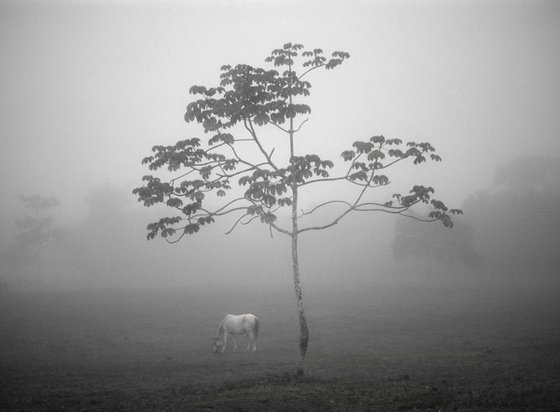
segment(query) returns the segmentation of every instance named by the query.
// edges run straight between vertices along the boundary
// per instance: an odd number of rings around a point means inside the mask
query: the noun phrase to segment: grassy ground
[[[291,291],[258,296],[236,293],[207,295],[179,290],[124,291],[116,290],[0,296],[0,410],[384,410],[560,410],[560,307],[554,287],[512,287],[505,283],[491,287],[475,283],[459,286],[419,283],[406,285],[372,285],[368,287],[309,294],[307,307],[312,339],[306,363],[307,375],[297,380],[293,375],[297,346],[297,321]],[[258,353],[211,354],[212,338],[219,320],[227,312],[255,312],[262,322]]]

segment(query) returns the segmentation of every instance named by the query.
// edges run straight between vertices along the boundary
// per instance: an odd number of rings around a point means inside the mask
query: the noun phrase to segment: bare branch
[[[191,168],[191,170],[187,172],[182,175],[176,177],[170,180],[170,183],[173,185],[175,181],[187,176],[197,170],[193,168]]]
[[[348,206],[348,209],[347,209],[331,222],[321,226],[314,226],[305,228],[298,231],[298,233],[314,230],[323,230],[335,225],[345,216],[352,211],[361,212],[379,212],[392,214],[396,214],[423,222],[433,222],[438,220],[438,218],[423,218],[405,213],[413,206],[421,202],[421,200],[419,199],[406,206],[388,206],[384,204],[373,202],[358,203],[350,204],[349,202],[341,200],[334,200],[325,202],[315,207],[310,211],[302,214],[302,216],[311,214],[320,208],[330,204],[338,203]],[[375,206],[372,209],[371,206]]]
[[[274,122],[270,122],[270,123],[278,128],[285,133],[289,134],[290,133],[289,130],[286,129],[282,127],[276,123]]]
[[[314,226],[305,228],[298,230],[298,233],[302,233],[306,231],[317,230],[322,230],[333,226],[337,224],[344,217],[354,209],[352,206],[349,206],[347,210],[346,210],[340,215],[332,221],[329,223],[322,226]]]
[[[412,215],[402,213],[398,213],[402,216],[409,218],[422,222],[434,222],[438,220],[438,218],[422,218]]]
[[[201,208],[200,210],[203,210],[207,216],[222,216],[238,210],[242,210],[247,208],[242,206],[238,207],[224,211],[225,209],[234,203],[240,201],[247,200],[243,197],[241,198],[237,198],[229,202],[214,212],[211,212],[205,209]],[[200,217],[204,215],[202,215],[194,215],[191,217]]]
[[[325,229],[332,226],[336,224],[344,217],[349,213],[356,208],[367,189],[372,180],[374,176],[374,171],[369,179],[368,184],[362,189],[353,204],[348,203],[350,202],[338,201],[335,202],[342,202],[348,204],[348,209],[341,214],[330,223],[323,226],[310,227],[298,230],[298,234],[299,233],[310,230],[320,230]]]
[[[172,244],[178,243],[184,236],[185,234],[184,230],[183,233],[175,240],[170,240],[166,238],[167,239],[165,239],[167,243]]]
[[[239,162],[247,165],[254,169],[258,169],[261,166],[268,164],[268,162],[263,163],[256,165],[252,164],[251,162],[247,161],[240,157],[234,147],[230,143],[229,147],[232,151],[234,155]],[[252,141],[253,141],[253,139],[249,140]]]
[[[336,203],[340,203],[349,206],[347,207],[352,207],[352,206],[349,202],[341,200],[332,200],[323,203],[313,208],[311,211],[307,212],[303,212],[303,209],[302,211],[302,215],[300,216],[305,216],[309,215],[313,213],[320,208],[321,208],[330,204]]]
[[[270,226],[271,226],[277,231],[280,233],[287,234],[285,235],[291,236],[292,234],[293,233],[289,231],[280,227],[273,222],[270,222]]]
[[[238,218],[234,224],[229,230],[224,233],[227,234],[231,234],[236,227],[246,215],[247,217],[248,215],[249,214],[245,213],[239,219]]]
[[[249,132],[252,136],[259,149],[266,159],[268,164],[276,171],[280,170],[279,169],[274,163],[266,152],[258,139],[255,131],[251,121],[250,119],[244,119],[244,123],[245,127]]]
[[[297,78],[297,80],[301,80],[305,75],[314,70],[324,66],[325,65],[324,63],[316,66],[314,66],[307,70]]]
[[[297,129],[293,130],[294,134],[295,132],[299,132],[301,128],[309,119],[308,118],[303,121],[302,122]]]
[[[298,184],[298,187],[302,187],[310,184],[322,182],[331,182],[335,181],[348,180],[347,176],[340,176],[342,177],[324,178],[311,180]],[[356,182],[353,182],[349,180],[352,184]]]

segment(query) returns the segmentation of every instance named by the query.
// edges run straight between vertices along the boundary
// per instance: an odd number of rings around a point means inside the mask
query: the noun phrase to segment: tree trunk
[[[304,375],[304,362],[309,340],[309,332],[306,319],[303,302],[300,281],[298,256],[297,249],[297,243],[298,237],[297,233],[292,233],[292,248],[293,270],[293,278],[299,317],[300,332],[299,353],[299,357],[297,369],[297,375]]]
[[[297,375],[304,375],[304,362],[309,340],[309,332],[306,319],[303,302],[302,293],[300,282],[298,251],[298,219],[297,215],[298,193],[297,184],[294,182],[292,186],[293,195],[292,214],[292,231],[291,235],[292,245],[293,277],[299,320],[300,330],[299,357],[297,369]]]
[[[297,375],[304,375],[304,362],[309,340],[309,332],[306,319],[303,302],[300,281],[298,254],[298,218],[297,214],[298,210],[298,185],[296,177],[297,171],[293,169],[293,175],[291,183],[292,195],[292,229],[291,233],[292,249],[293,273],[293,277],[299,320],[300,329],[299,358],[297,368]],[[289,131],[290,163],[294,158],[294,131],[293,116],[289,120],[290,126]],[[289,104],[292,105],[292,97],[290,94],[289,99]],[[292,71],[291,64],[288,71]]]

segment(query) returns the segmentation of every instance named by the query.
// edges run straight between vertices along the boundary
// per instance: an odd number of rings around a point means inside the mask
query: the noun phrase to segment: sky
[[[2,193],[0,216],[5,227],[20,205],[19,194],[57,196],[66,220],[84,217],[88,192],[107,184],[126,192],[132,208],[136,199],[130,193],[147,171],[139,162],[155,144],[171,144],[180,139],[204,136],[200,126],[184,123],[184,110],[192,98],[187,89],[193,85],[217,85],[220,65],[243,63],[262,66],[270,51],[289,41],[312,48],[347,51],[352,57],[338,69],[314,74],[311,100],[312,113],[298,137],[295,150],[335,160],[356,141],[375,135],[433,143],[444,162],[399,170],[393,178],[409,187],[417,182],[435,186],[437,195],[456,208],[471,194],[489,187],[495,169],[505,162],[522,155],[560,157],[560,1],[260,1],[256,0],[164,1],[0,1],[0,189]]]

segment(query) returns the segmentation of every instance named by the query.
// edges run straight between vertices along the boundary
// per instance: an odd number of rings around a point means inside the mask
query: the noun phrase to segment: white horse
[[[215,338],[213,351],[216,353],[225,351],[227,343],[228,335],[232,335],[234,346],[234,350],[237,350],[236,335],[241,335],[246,334],[249,339],[246,351],[256,351],[256,341],[258,337],[259,327],[259,320],[255,315],[251,314],[233,315],[228,313],[220,323],[217,330],[217,334]]]

